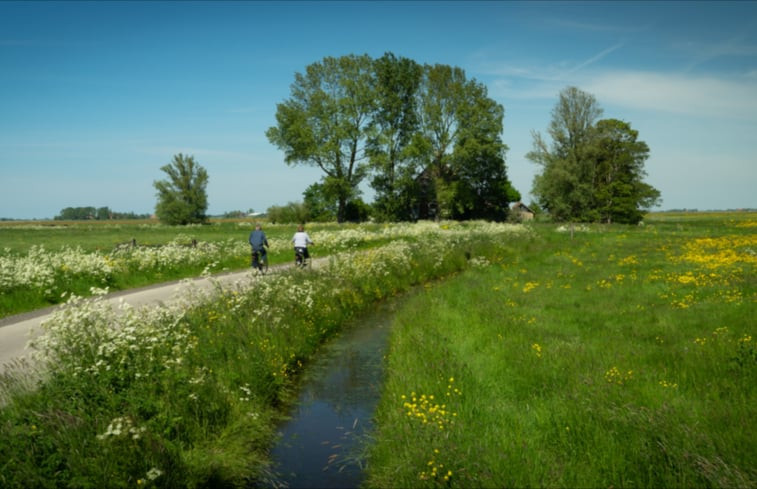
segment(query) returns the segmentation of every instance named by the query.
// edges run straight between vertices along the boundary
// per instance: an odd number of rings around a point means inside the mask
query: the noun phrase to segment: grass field
[[[388,357],[389,373],[379,411],[376,441],[369,453],[369,487],[757,487],[757,280],[757,222],[754,215],[656,215],[640,228],[594,226],[580,227],[573,238],[550,227],[536,227],[537,236],[525,242],[514,242],[499,259],[432,287],[413,299],[397,316]]]
[[[414,286],[454,274],[468,267],[467,255],[484,257],[496,252],[499,243],[528,232],[519,226],[451,222],[343,228],[311,234],[320,249],[347,249],[332,256],[327,266],[304,270],[288,269],[245,285],[214,291],[209,295],[195,294],[170,307],[115,310],[104,301],[71,299],[44,324],[45,334],[34,342],[40,354],[35,364],[22,363],[0,377],[0,487],[246,487],[273,483],[266,456],[277,424],[293,397],[299,373],[328,338],[338,333],[343,324],[373,307],[375,303],[401,293]],[[40,366],[46,367],[30,376]]]
[[[294,398],[300,372],[318,352],[319,345],[376,303],[424,285],[397,315],[387,356],[387,376],[377,415],[377,429],[366,454],[369,487],[757,487],[757,445],[754,440],[757,393],[757,348],[754,316],[757,311],[757,219],[750,213],[701,215],[652,215],[643,226],[576,226],[572,235],[566,227],[537,223],[526,227],[454,222],[310,228],[319,252],[332,257],[327,268],[270,275],[254,287],[228,290],[205,297],[192,297],[175,307],[143,311],[113,311],[104,302],[72,300],[46,324],[47,335],[37,343],[49,368],[39,381],[13,370],[0,378],[0,487],[252,487],[275,484],[267,456],[277,422]],[[245,246],[249,227],[224,222],[218,241],[239,240]],[[275,248],[288,255],[291,229],[268,227]]]

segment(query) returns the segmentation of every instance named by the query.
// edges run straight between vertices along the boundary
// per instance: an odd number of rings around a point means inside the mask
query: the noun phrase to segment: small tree
[[[180,153],[175,155],[171,164],[163,166],[161,170],[167,174],[170,179],[153,182],[157,192],[156,216],[164,223],[175,225],[182,225],[207,222],[206,210],[208,206],[206,190],[208,175],[205,169],[196,162],[192,156],[185,156]]]

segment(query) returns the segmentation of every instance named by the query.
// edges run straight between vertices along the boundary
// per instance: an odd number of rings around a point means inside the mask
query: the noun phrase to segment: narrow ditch
[[[362,481],[364,464],[361,456],[368,434],[373,427],[372,420],[380,395],[384,371],[384,355],[387,347],[391,322],[402,298],[379,305],[376,309],[346,328],[342,334],[326,344],[303,376],[299,398],[291,413],[291,418],[279,428],[279,439],[271,453],[273,468],[279,478],[273,487],[304,488],[357,488]]]

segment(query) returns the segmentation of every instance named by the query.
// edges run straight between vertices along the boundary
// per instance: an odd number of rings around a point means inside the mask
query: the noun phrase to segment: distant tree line
[[[90,206],[85,207],[68,207],[61,210],[59,215],[55,216],[53,220],[88,220],[139,219],[145,219],[150,218],[150,214],[138,214],[131,212],[117,212],[113,211],[107,207],[101,207],[97,208]]]

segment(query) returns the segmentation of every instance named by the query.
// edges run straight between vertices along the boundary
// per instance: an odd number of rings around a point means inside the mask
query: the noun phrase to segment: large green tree
[[[650,150],[645,143],[637,140],[638,133],[625,122],[612,119],[598,121],[603,112],[593,95],[582,91],[575,87],[568,87],[560,92],[548,130],[552,140],[550,147],[538,132],[533,133],[533,150],[527,154],[527,158],[541,166],[541,171],[534,178],[532,191],[541,207],[547,210],[552,218],[558,221],[638,223],[643,215],[642,209],[659,202],[659,192],[641,180],[645,177],[644,164]]]
[[[650,208],[660,201],[660,192],[642,180],[646,175],[644,164],[649,155],[649,149],[646,143],[638,140],[638,131],[632,129],[629,123],[614,119],[605,119],[598,122],[595,127],[596,133],[594,144],[596,160],[594,190],[594,206],[593,220],[609,223],[615,222],[624,223],[638,223],[643,217],[642,209]]]
[[[468,80],[463,69],[446,65],[420,65],[414,61],[388,53],[375,61],[367,56],[344,56],[340,58],[326,58],[307,67],[305,74],[296,74],[289,99],[277,105],[277,124],[266,132],[270,141],[284,151],[286,164],[305,164],[319,167],[325,173],[318,188],[318,199],[337,202],[337,219],[341,222],[347,218],[347,209],[351,202],[359,207],[359,184],[370,172],[376,196],[374,207],[376,218],[388,220],[404,220],[435,217],[505,219],[511,186],[507,180],[504,155],[507,149],[501,139],[504,109],[487,95],[486,87],[474,80]]]
[[[374,62],[374,71],[376,82],[376,106],[373,118],[373,125],[367,148],[373,174],[371,185],[375,192],[374,209],[377,219],[393,221],[411,220],[413,216],[412,211],[417,206],[416,187],[417,168],[419,162],[417,145],[413,144],[418,135],[419,117],[417,106],[418,94],[423,74],[423,67],[414,61],[406,58],[397,58],[392,53],[388,53]]]
[[[506,177],[505,156],[507,148],[501,139],[504,108],[489,97],[486,88],[474,79],[468,80],[462,69],[445,65],[426,65],[420,95],[420,137],[415,139],[419,154],[426,154],[426,163],[422,173],[420,195],[428,201],[436,217],[465,219],[470,218],[506,219],[508,210],[508,191],[510,185]]]
[[[494,220],[504,220],[508,216],[510,195],[514,193],[506,174],[505,155],[507,147],[501,140],[504,108],[487,96],[486,89],[483,85],[471,82],[467,84],[464,93],[465,98],[459,111],[457,136],[450,163],[454,186],[453,201],[450,207],[451,217],[462,219],[484,218]]]
[[[175,155],[171,163],[163,166],[161,170],[167,174],[168,179],[153,182],[157,192],[156,216],[164,223],[182,225],[207,222],[206,212],[208,205],[206,189],[208,178],[207,171],[195,161],[193,156],[185,156],[180,153]]]
[[[585,220],[586,213],[592,209],[593,157],[590,153],[593,146],[594,124],[603,112],[593,95],[584,92],[575,87],[568,87],[560,92],[558,101],[553,110],[548,132],[552,139],[551,149],[538,132],[533,133],[534,149],[525,156],[542,167],[542,171],[535,176],[532,191],[541,206],[549,212],[553,219],[560,221]]]
[[[292,165],[303,164],[317,167],[324,171],[323,185],[337,201],[337,216],[339,223],[344,220],[347,203],[359,195],[358,186],[367,173],[365,151],[375,100],[372,59],[366,55],[361,56],[351,55],[337,58],[327,57],[321,61],[307,66],[304,74],[296,73],[294,82],[291,87],[291,98],[277,105],[276,115],[277,125],[269,128],[266,134],[270,142],[285,152],[285,163]]]
[[[405,84],[417,95],[402,102],[397,101],[394,106],[413,113],[393,117],[394,121],[405,121],[405,125],[396,124],[389,128],[404,127],[402,151],[394,151],[397,161],[392,167],[395,173],[395,188],[404,188],[409,198],[394,200],[414,212],[415,217],[424,218],[438,217],[463,219],[482,218],[502,220],[507,216],[509,183],[506,176],[505,155],[507,147],[501,140],[504,109],[488,96],[486,87],[474,80],[468,80],[464,71],[460,68],[437,64],[424,66],[417,86],[417,70],[413,71],[412,83]],[[387,132],[387,125],[377,126],[377,135]],[[396,87],[392,90],[397,93],[403,93]],[[373,169],[380,169],[381,165],[374,165]],[[403,114],[399,109],[394,114]]]

